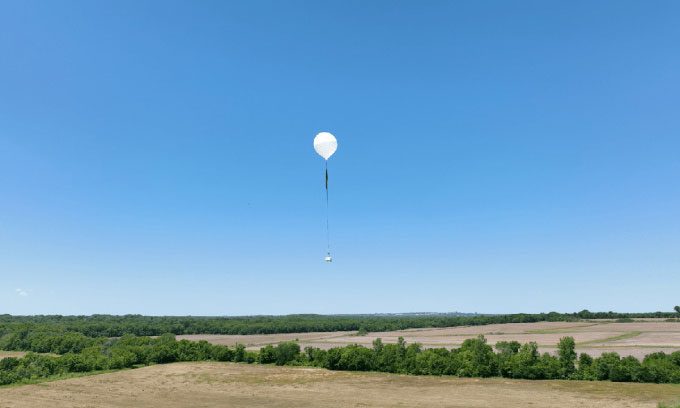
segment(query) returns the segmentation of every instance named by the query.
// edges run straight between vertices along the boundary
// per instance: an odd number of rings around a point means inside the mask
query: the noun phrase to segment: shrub
[[[300,352],[300,346],[295,342],[282,342],[275,347],[274,351],[275,361],[276,365],[284,365],[295,360],[299,358]]]
[[[227,346],[215,345],[212,350],[211,358],[216,361],[221,361],[225,362],[234,360],[234,351]]]

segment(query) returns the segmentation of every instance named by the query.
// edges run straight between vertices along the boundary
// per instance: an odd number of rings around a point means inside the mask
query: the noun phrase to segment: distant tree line
[[[30,353],[21,358],[8,357],[0,360],[0,385],[30,381],[73,373],[93,372],[183,361],[224,361],[267,364],[323,367],[331,370],[370,371],[419,375],[447,375],[465,377],[500,377],[524,379],[561,379],[606,380],[628,382],[680,383],[680,352],[650,354],[641,361],[633,357],[621,357],[615,353],[605,353],[597,359],[585,354],[576,355],[574,338],[564,337],[559,341],[557,355],[539,354],[537,343],[498,342],[495,352],[483,336],[465,340],[460,348],[448,349],[444,348],[424,349],[417,343],[407,344],[401,337],[396,344],[385,344],[378,338],[371,348],[353,345],[325,350],[308,346],[302,351],[296,342],[286,342],[261,348],[259,352],[247,351],[243,345],[232,347],[211,344],[205,341],[194,342],[186,340],[177,341],[171,333],[156,338],[127,335],[111,339],[97,338],[84,342],[83,338],[74,337],[70,347],[44,334],[42,340],[68,351],[59,356]]]
[[[156,336],[166,333],[178,335],[185,334],[261,334],[313,332],[348,331],[360,330],[371,332],[433,327],[447,327],[511,323],[527,323],[543,321],[574,321],[582,319],[674,318],[679,314],[672,312],[637,313],[593,312],[585,310],[577,313],[561,313],[482,315],[469,316],[447,315],[304,315],[227,317],[175,316],[108,315],[74,316],[47,315],[37,316],[22,316],[0,315],[0,338],[6,333],[20,330],[62,332],[77,332],[89,337],[119,337],[126,334],[133,334],[139,336]]]

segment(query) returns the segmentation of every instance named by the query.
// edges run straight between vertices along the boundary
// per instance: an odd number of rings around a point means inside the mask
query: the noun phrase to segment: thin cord
[[[328,179],[328,162],[326,159],[325,164],[325,175],[326,197],[326,219],[327,241],[327,251],[330,256],[330,242],[329,219],[329,202]]]

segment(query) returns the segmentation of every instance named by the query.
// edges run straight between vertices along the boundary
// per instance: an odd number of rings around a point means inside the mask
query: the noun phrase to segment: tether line
[[[327,250],[329,257],[330,255],[330,242],[329,219],[329,203],[328,174],[328,162],[326,159],[325,164],[325,177],[326,199],[326,220]]]

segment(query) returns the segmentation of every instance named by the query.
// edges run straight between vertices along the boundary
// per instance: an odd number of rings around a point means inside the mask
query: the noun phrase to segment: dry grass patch
[[[117,408],[128,407],[172,408],[183,407],[276,407],[281,408],[304,407],[429,407],[471,408],[494,407],[515,408],[531,406],[551,408],[592,407],[608,408],[621,407],[656,407],[658,402],[680,400],[680,386],[670,385],[567,381],[528,381],[501,379],[465,379],[446,377],[423,377],[373,373],[338,372],[310,368],[282,367],[225,363],[177,363],[33,385],[10,388],[0,388],[0,408],[24,408],[41,406],[82,408],[89,407]]]
[[[11,351],[4,351],[0,350],[0,359],[10,357],[14,357],[18,358],[19,357],[23,357],[26,353],[27,352]]]

